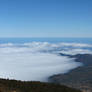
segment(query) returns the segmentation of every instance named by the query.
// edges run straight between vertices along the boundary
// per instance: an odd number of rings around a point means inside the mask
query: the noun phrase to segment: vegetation
[[[71,55],[66,55],[72,58],[76,58],[76,62],[82,62],[83,64],[84,65],[73,70],[66,74],[60,74],[52,76],[49,78],[49,81],[59,84],[64,85],[75,88],[79,89],[85,92],[92,92],[92,75],[91,77],[92,73],[92,55],[88,54],[80,54],[76,55],[73,56]],[[66,56],[64,54],[61,55]]]
[[[55,84],[48,83],[34,82],[27,82],[23,81],[25,82],[13,80],[6,79],[8,80],[2,79],[0,79],[0,92],[81,92],[81,91],[74,89],[68,87]]]

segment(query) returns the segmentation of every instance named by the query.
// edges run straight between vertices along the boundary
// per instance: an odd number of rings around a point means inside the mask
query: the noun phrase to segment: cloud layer
[[[63,56],[59,56],[58,53],[73,54],[87,53],[91,53],[91,51],[87,49],[83,49],[84,47],[91,48],[92,46],[87,44],[68,43],[63,43],[53,44],[46,42],[30,42],[32,43],[16,44],[9,43],[5,44],[0,44],[0,77],[2,78],[6,78],[22,80],[29,80],[42,81],[46,81],[46,80],[48,77],[54,75],[52,74],[64,73],[68,72],[68,71],[77,67],[81,65],[80,63],[74,61],[74,59]]]

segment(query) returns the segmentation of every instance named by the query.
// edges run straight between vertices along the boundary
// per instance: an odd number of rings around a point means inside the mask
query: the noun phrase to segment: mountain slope
[[[91,77],[92,73],[92,55],[88,54],[83,54],[73,55],[75,56],[61,54],[61,55],[66,56],[73,58],[76,58],[76,62],[82,62],[83,64],[84,65],[73,70],[66,74],[62,74],[54,75],[49,78],[49,81],[52,82],[59,84],[64,85],[75,88],[79,89],[85,92],[92,92],[92,75]]]
[[[34,82],[23,82],[14,80],[10,80],[0,79],[0,92],[81,92],[81,91],[74,89],[64,86],[53,84],[48,83]]]

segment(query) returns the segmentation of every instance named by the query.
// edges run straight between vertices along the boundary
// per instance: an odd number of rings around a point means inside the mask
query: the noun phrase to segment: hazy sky
[[[0,0],[0,37],[92,37],[92,0]]]

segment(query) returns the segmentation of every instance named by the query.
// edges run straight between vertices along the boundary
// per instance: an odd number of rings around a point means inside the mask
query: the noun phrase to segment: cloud
[[[0,64],[1,62],[0,67],[0,75],[1,75],[0,77],[4,77],[5,79],[7,77],[16,79],[21,80],[36,80],[43,81],[41,80],[45,81],[45,79],[54,74],[63,73],[64,73],[70,70],[71,69],[75,68],[80,65],[79,64],[79,63],[74,62],[74,60],[66,57],[59,56],[52,54],[36,53],[37,54],[28,53],[16,54],[10,53],[12,54],[3,55],[5,54],[1,55],[0,53],[0,62],[1,60]]]
[[[70,55],[83,54],[92,54],[92,51],[84,49],[69,49],[71,50],[67,49],[69,50],[63,50],[59,52],[61,53]]]
[[[73,54],[87,53],[91,53],[91,51],[86,49],[78,48],[81,47],[91,47],[91,45],[84,44],[66,43],[57,43],[57,44],[45,42],[30,42],[32,43],[16,44],[9,43],[5,44],[0,44],[0,77],[2,78],[6,78],[22,80],[29,80],[42,81],[46,81],[46,79],[50,76],[55,75],[53,74],[65,73],[72,69],[73,69],[81,65],[80,63],[76,62],[75,63],[75,59],[63,56],[59,56],[57,53],[61,52],[66,54],[70,54],[75,55]],[[68,49],[71,48],[67,46],[77,47],[75,48]]]
[[[66,46],[79,47],[92,47],[92,45],[90,44],[78,43],[60,43],[61,46]]]

